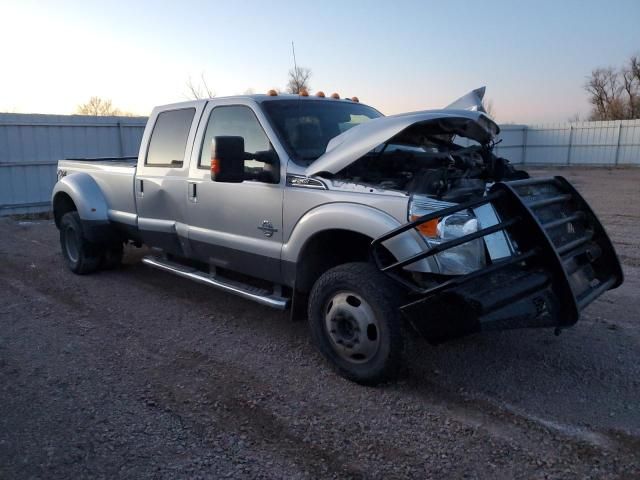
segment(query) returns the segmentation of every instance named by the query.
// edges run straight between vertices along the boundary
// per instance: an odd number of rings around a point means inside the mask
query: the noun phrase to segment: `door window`
[[[245,157],[245,172],[247,180],[253,180],[274,183],[279,183],[279,170],[277,156],[267,136],[254,113],[249,107],[240,105],[222,106],[214,108],[210,115],[202,144],[199,164],[200,168],[210,168],[212,154],[216,136],[239,136],[244,138]]]
[[[172,110],[161,112],[158,116],[155,123],[150,140],[145,164],[149,166],[168,167],[178,168],[183,166],[187,141],[194,115],[195,115],[195,109],[191,108],[186,109]]]

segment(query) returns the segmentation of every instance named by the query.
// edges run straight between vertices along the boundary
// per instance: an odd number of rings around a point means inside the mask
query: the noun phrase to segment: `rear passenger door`
[[[138,217],[138,226],[144,242],[151,246],[161,248],[166,252],[178,255],[184,255],[188,252],[187,229],[185,221],[185,209],[187,189],[188,165],[196,129],[205,102],[189,102],[172,109],[154,110],[149,121],[153,123],[153,127],[149,132],[145,131],[136,173],[135,186],[136,205]]]
[[[188,204],[189,242],[195,257],[214,266],[221,267],[271,281],[280,282],[280,254],[282,243],[282,201],[284,176],[281,171],[282,167],[270,137],[273,133],[260,110],[242,102],[227,103],[210,102],[204,112],[197,139],[197,146],[192,155],[189,183],[190,195]],[[213,143],[216,136],[243,136],[247,156],[245,163],[246,180],[241,183],[212,182],[210,170]],[[264,163],[251,156],[257,152],[269,152],[274,155],[270,163]]]

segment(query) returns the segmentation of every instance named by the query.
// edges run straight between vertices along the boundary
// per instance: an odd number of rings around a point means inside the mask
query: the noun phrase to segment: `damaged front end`
[[[481,106],[484,89],[478,89],[456,101],[448,109],[377,118],[346,131],[331,140],[324,154],[306,169],[307,176],[319,175],[335,189],[359,188],[371,193],[394,193],[408,196],[408,223],[374,240],[371,247],[374,260],[383,272],[407,288],[412,300],[400,309],[419,333],[434,343],[481,331],[528,327],[555,327],[557,331],[576,323],[582,310],[606,291],[620,285],[623,280],[622,270],[614,249],[603,227],[583,198],[565,178],[533,179],[494,154],[495,138],[500,129],[484,112]],[[424,250],[407,258],[396,259],[389,253],[391,244],[407,232],[415,230],[422,235]]]
[[[400,309],[419,333],[434,343],[481,331],[529,327],[555,327],[557,331],[576,323],[582,310],[606,291],[620,285],[623,280],[622,270],[614,249],[603,227],[583,198],[562,176],[548,179],[532,179],[498,182],[489,188],[487,195],[424,215],[372,241],[372,255],[381,271],[408,287],[413,299]],[[386,242],[411,229],[420,229],[432,222],[454,215],[470,212],[488,205],[495,210],[498,221],[491,225],[482,225],[432,246],[411,257],[391,262],[385,256],[383,247]],[[464,274],[441,278],[430,285],[416,283],[407,278],[404,269],[416,262],[442,254],[473,242],[482,242],[489,247],[487,239],[497,234],[506,235],[511,251],[508,255],[496,258],[489,255],[485,264]]]
[[[311,166],[335,189],[367,191],[382,193],[394,192],[409,196],[407,220],[411,221],[431,212],[483,197],[488,187],[496,182],[529,178],[527,173],[516,169],[505,159],[497,157],[493,152],[493,139],[498,127],[486,116],[477,112],[441,112],[411,115],[416,122],[408,121],[390,137],[358,158],[351,154],[355,143],[354,139],[346,139],[334,150],[328,149],[328,153]],[[418,230],[429,248],[447,241],[476,231],[481,220],[484,225],[498,223],[493,207],[485,205],[443,216],[419,226]],[[485,266],[485,242],[477,240],[435,255],[427,261],[407,267],[415,272],[414,279],[420,283],[420,272],[433,272],[445,275],[464,274]],[[491,259],[511,254],[512,248],[504,234],[496,233],[487,242]],[[379,125],[371,127],[371,131],[381,130]],[[361,130],[354,132],[360,136],[364,139]],[[339,149],[339,155],[328,156]]]

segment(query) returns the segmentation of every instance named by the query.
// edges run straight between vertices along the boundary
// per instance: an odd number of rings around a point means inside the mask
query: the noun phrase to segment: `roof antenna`
[[[291,43],[292,45],[292,52],[294,67],[294,79],[297,84],[298,74],[297,65],[296,61],[295,52],[295,47],[293,39]],[[299,86],[298,87],[298,91],[297,93],[299,102],[297,102],[298,106],[298,113],[300,116],[301,106],[301,98],[302,100],[301,92]]]
[[[293,39],[291,43],[292,45],[292,54],[294,66],[294,79],[297,85],[298,74],[296,58],[295,53],[295,47]],[[297,93],[300,98],[300,89],[298,85],[298,91]]]
[[[294,41],[292,41],[292,52],[294,67],[294,71],[297,75],[297,67],[295,53],[295,48]]]

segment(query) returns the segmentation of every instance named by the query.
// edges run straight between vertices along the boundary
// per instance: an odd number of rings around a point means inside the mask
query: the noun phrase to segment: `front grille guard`
[[[491,275],[512,266],[533,272],[543,271],[549,275],[552,289],[559,300],[558,326],[571,326],[578,320],[580,311],[607,290],[618,287],[623,281],[623,273],[614,249],[602,225],[586,202],[565,178],[558,176],[552,178],[519,180],[494,184],[483,198],[460,204],[428,214],[401,226],[375,239],[371,245],[373,259],[381,271],[410,289],[414,296],[412,304],[404,305],[403,309],[441,293],[455,289],[486,275]],[[507,231],[515,250],[511,256],[492,262],[485,267],[467,274],[453,277],[429,288],[422,288],[401,274],[402,269],[420,260],[428,258],[465,243],[500,231]],[[439,244],[407,258],[385,262],[390,257],[382,252],[385,242],[432,220],[480,206],[492,203],[500,220],[496,225],[480,229],[476,232]]]

